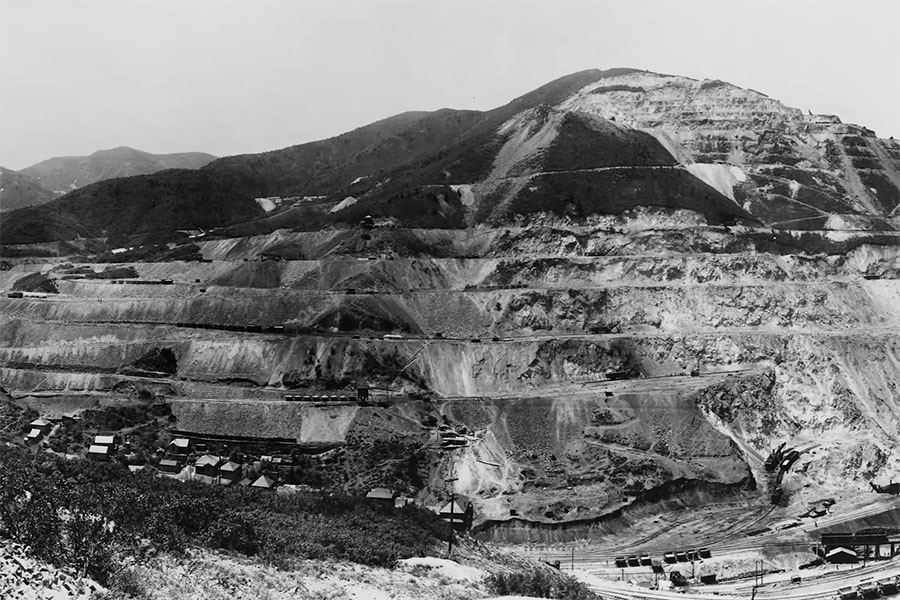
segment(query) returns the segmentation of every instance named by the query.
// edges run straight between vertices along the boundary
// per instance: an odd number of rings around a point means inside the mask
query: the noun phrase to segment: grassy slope
[[[22,173],[0,167],[0,211],[10,211],[29,206],[43,204],[55,198],[55,194],[30,177]]]
[[[174,230],[199,228],[208,229],[257,216],[263,212],[253,200],[255,189],[261,184],[253,179],[226,173],[212,173],[201,171],[165,171],[160,173],[100,182],[72,192],[57,200],[44,205],[15,211],[0,224],[0,236],[6,244],[29,243],[34,241],[69,240],[78,237],[111,237],[110,243],[127,245],[172,238]]]

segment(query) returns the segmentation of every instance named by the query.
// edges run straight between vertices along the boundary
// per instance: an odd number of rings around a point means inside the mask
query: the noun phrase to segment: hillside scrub
[[[17,291],[37,292],[46,293],[58,293],[58,289],[54,280],[49,278],[46,274],[36,272],[25,276],[15,282],[12,287],[12,290]]]
[[[61,459],[8,446],[0,450],[0,536],[30,546],[37,557],[57,565],[67,565],[104,583],[129,561],[164,552],[179,554],[191,547],[205,547],[259,556],[264,562],[281,567],[302,559],[334,559],[392,568],[398,559],[426,555],[453,536],[451,529],[432,512],[414,507],[383,513],[356,496],[299,492],[285,496],[266,490],[215,487],[198,483],[186,483],[142,473],[134,475],[120,465]]]

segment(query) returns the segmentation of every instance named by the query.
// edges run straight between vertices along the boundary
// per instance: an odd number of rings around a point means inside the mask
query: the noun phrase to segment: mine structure
[[[771,503],[777,505],[782,501],[784,494],[782,484],[784,476],[805,451],[799,451],[793,448],[789,448],[785,449],[786,443],[782,443],[770,453],[764,464],[765,470],[769,472],[777,471],[775,477],[772,489]]]
[[[891,533],[887,530],[871,530],[856,531],[856,533],[828,533],[822,534],[817,552],[829,562],[849,562],[853,563],[866,560],[885,560],[890,559],[900,554],[900,533]]]
[[[870,481],[870,485],[873,490],[878,493],[897,495],[900,495],[900,482],[896,482],[891,481],[888,485],[878,485]]]

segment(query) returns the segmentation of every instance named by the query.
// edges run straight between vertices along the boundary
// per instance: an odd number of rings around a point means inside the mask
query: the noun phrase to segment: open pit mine
[[[33,411],[52,424],[35,441],[59,452],[85,453],[95,432],[133,438],[129,462],[167,468],[175,476],[192,477],[195,457],[207,451],[257,464],[274,485],[298,484],[366,493],[378,487],[437,510],[452,500],[472,508],[472,534],[542,557],[592,568],[609,580],[657,581],[671,571],[743,582],[762,559],[766,574],[814,562],[840,546],[862,561],[900,551],[900,390],[900,143],[830,115],[814,115],[728,83],[615,68],[566,76],[492,111],[405,113],[328,140],[261,154],[221,158],[196,171],[172,171],[94,183],[41,206],[4,214],[0,306],[0,381],[6,404]],[[139,419],[69,435],[81,416],[130,409]],[[177,437],[195,449],[172,457],[155,452]],[[858,531],[881,532],[878,543],[854,543]],[[722,594],[749,595],[749,584],[735,583]],[[850,535],[829,548],[822,534]]]

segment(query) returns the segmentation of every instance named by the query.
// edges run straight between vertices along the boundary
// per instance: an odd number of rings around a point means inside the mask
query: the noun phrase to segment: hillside
[[[833,117],[809,117],[761,94],[724,84],[629,70],[575,73],[487,113],[407,113],[328,140],[260,155],[222,159],[196,171],[170,171],[93,184],[44,206],[16,211],[1,224],[6,257],[0,287],[24,294],[0,297],[0,379],[17,403],[62,418],[102,405],[169,406],[171,432],[288,445],[302,455],[284,480],[332,491],[363,493],[375,486],[390,487],[431,508],[443,506],[451,492],[473,503],[477,535],[501,541],[552,541],[626,535],[650,541],[675,521],[680,543],[752,546],[743,531],[796,516],[819,498],[838,498],[836,511],[881,504],[869,486],[900,478],[898,433],[900,373],[900,241],[896,202],[897,144]],[[769,451],[782,442],[803,451],[780,484],[763,466]],[[353,401],[360,385],[371,387],[373,402]],[[709,508],[701,523],[680,508]]]
[[[8,212],[23,207],[42,204],[55,198],[56,194],[45,188],[32,178],[19,172],[0,167],[0,211]]]
[[[168,154],[153,154],[127,147],[118,147],[111,149],[98,151],[88,156],[56,157],[32,165],[20,171],[37,181],[44,187],[60,194],[83,187],[98,181],[135,175],[149,174],[168,169],[198,169],[217,158],[205,153],[195,152]]]
[[[900,141],[878,139],[870,130],[827,115],[806,115],[760,93],[717,81],[701,81],[628,69],[589,70],[566,76],[488,112],[450,110],[404,113],[330,139],[259,154],[221,158],[203,167],[201,176],[178,170],[160,174],[153,184],[100,183],[89,192],[61,198],[57,209],[10,215],[1,233],[6,243],[50,242],[58,239],[120,237],[131,230],[103,221],[102,213],[78,207],[83,204],[109,202],[134,208],[164,204],[177,197],[186,206],[198,195],[245,207],[206,216],[203,229],[234,226],[225,235],[265,234],[281,229],[313,230],[335,224],[354,224],[367,215],[417,227],[461,228],[479,223],[512,224],[537,212],[584,220],[594,215],[615,215],[643,206],[694,210],[710,224],[759,223],[786,229],[895,229],[900,195]],[[143,227],[160,240],[178,238],[177,229],[201,227],[196,220],[182,224],[150,217]],[[219,180],[240,181],[231,191],[213,190]],[[267,214],[255,216],[250,204],[257,199]]]
[[[7,244],[23,240],[69,240],[80,237],[106,238],[109,249],[187,237],[178,230],[210,229],[224,224],[253,218],[264,211],[252,200],[258,181],[235,174],[180,170],[176,172],[178,185],[173,187],[169,171],[148,175],[140,175],[92,184],[69,193],[55,201],[13,212],[0,226],[0,236]]]

